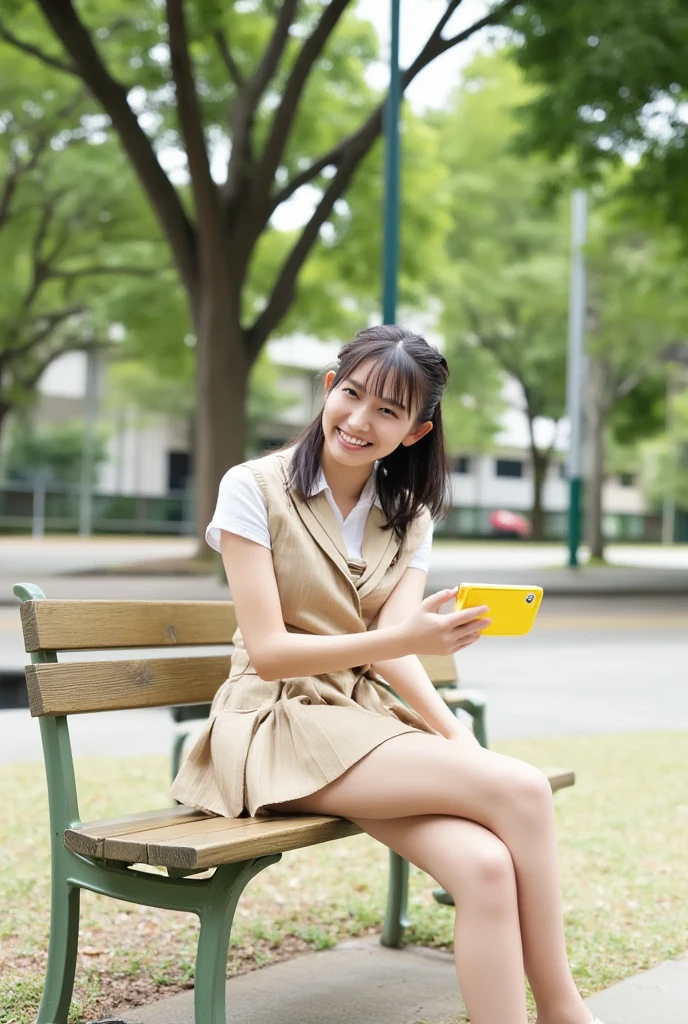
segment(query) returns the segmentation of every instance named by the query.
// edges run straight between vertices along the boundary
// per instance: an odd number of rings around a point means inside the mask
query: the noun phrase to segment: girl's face
[[[324,443],[329,453],[336,462],[349,466],[363,466],[389,455],[401,444],[411,446],[433,428],[430,420],[420,425],[416,420],[416,411],[402,407],[392,401],[367,392],[363,385],[373,367],[373,360],[365,360],[352,371],[352,378],[345,378],[332,390],[335,371],[328,372],[325,380],[326,396],[322,418]]]

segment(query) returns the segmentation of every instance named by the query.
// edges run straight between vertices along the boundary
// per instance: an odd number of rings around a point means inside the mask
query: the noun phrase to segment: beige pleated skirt
[[[172,787],[172,795],[184,804],[229,817],[270,815],[269,805],[310,795],[334,780],[382,742],[406,732],[436,733],[419,715],[399,702],[384,685],[367,675],[356,676],[353,670],[317,677],[265,682],[249,670],[237,678],[230,678],[217,693],[208,722],[183,765]]]

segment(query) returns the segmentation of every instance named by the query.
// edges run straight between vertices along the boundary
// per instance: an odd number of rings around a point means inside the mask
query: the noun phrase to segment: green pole
[[[586,294],[585,267],[583,249],[586,237],[587,197],[584,189],[574,189],[571,201],[571,256],[567,369],[567,410],[570,427],[568,459],[569,497],[569,519],[568,526],[569,566],[577,567],[581,532],[582,426],[582,401]]]
[[[389,92],[384,111],[385,161],[384,176],[383,257],[383,324],[394,324],[396,319],[399,248],[400,185],[399,183],[400,151],[399,121],[401,97],[401,80],[399,64],[399,38],[400,0],[391,0],[390,80]]]

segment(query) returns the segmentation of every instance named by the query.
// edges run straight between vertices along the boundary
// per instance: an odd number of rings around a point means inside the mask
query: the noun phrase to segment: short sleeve
[[[246,465],[238,465],[228,469],[220,483],[216,508],[212,519],[206,530],[206,541],[210,547],[219,552],[222,529],[237,534],[270,549],[271,545],[265,501],[259,486],[251,470]]]
[[[409,563],[408,567],[421,569],[427,572],[429,569],[432,544],[434,529],[434,524],[431,520],[426,534],[416,550]]]

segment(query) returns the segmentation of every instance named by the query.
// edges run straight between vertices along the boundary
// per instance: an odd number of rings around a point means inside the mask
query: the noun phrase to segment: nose
[[[361,404],[357,409],[350,412],[349,419],[349,423],[352,431],[359,431],[363,433],[367,432],[369,423],[369,417],[366,409]]]

